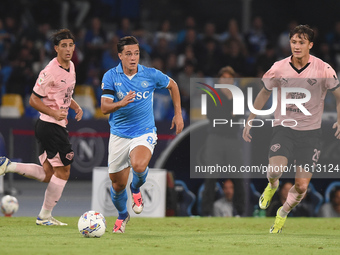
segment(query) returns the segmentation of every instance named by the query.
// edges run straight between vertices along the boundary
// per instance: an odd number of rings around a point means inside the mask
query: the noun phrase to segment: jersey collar
[[[59,67],[68,72],[70,72],[70,67],[66,69],[67,68],[62,67],[62,66],[57,59],[57,56],[55,59],[59,66]]]
[[[290,59],[289,63],[294,70],[299,74],[307,68],[311,63],[313,59],[312,60],[312,55],[310,55],[309,59],[306,65],[300,69],[297,69],[293,64],[291,60],[292,59],[292,55],[290,58]]]
[[[120,73],[124,73],[122,66],[122,65],[121,61],[117,67],[117,71]],[[137,73],[143,72],[144,71],[144,67],[142,65],[138,64],[137,70],[138,69]]]

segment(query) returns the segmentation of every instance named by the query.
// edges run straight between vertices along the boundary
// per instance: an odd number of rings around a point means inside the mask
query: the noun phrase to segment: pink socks
[[[277,188],[279,184],[279,179],[282,175],[282,173],[281,172],[277,172],[269,170],[268,170],[267,174],[267,178],[270,184],[270,186],[273,190],[273,188]],[[275,180],[274,182],[272,181]]]
[[[288,196],[285,203],[284,203],[282,208],[280,211],[280,216],[283,217],[287,216],[287,215],[293,208],[299,204],[304,197],[307,191],[301,194],[297,192],[296,188],[295,190],[295,184],[289,191]],[[282,215],[281,213],[282,211]]]
[[[51,216],[51,212],[52,210],[59,200],[62,194],[64,188],[67,182],[66,180],[63,180],[53,175],[49,183],[45,192],[45,196],[41,212],[40,211],[39,217],[44,218]]]
[[[42,182],[45,178],[46,175],[44,170],[42,166],[36,164],[32,164],[22,163],[11,162],[8,166],[7,171],[17,173],[26,177],[35,179]]]

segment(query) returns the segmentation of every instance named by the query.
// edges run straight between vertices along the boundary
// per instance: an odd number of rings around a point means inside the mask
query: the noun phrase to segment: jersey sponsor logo
[[[310,83],[308,84],[312,86],[316,84],[317,82],[317,80],[315,79],[309,79],[311,78],[307,79],[307,82]]]
[[[270,149],[274,152],[277,152],[281,147],[282,146],[278,143],[273,145],[272,145]]]
[[[66,79],[62,80],[60,81],[66,84]]]
[[[143,88],[147,88],[149,84],[147,81],[143,81],[142,80],[141,85]]]
[[[123,83],[115,82],[115,86],[121,86],[122,84]]]
[[[137,92],[136,95],[136,100],[139,100],[148,98],[148,97],[150,93],[149,91],[144,91],[146,92]]]
[[[307,97],[308,96],[304,93],[296,92],[292,92],[288,94],[288,98],[295,99],[303,99]]]
[[[66,104],[67,105],[71,103],[73,90],[74,87],[68,87],[67,90],[67,92],[65,93],[63,101],[65,105]]]
[[[147,99],[150,94],[150,91],[145,91],[143,92],[136,92],[136,95],[135,100]],[[116,93],[118,94],[116,94],[119,100],[122,100],[124,97],[124,93],[120,91],[118,92]],[[129,92],[126,92],[126,96],[128,93]]]

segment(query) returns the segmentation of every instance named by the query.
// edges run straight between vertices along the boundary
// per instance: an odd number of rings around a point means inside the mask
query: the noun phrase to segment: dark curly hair
[[[305,37],[303,38],[310,40],[308,41],[313,42],[314,38],[314,33],[313,29],[310,28],[309,25],[299,25],[294,28],[294,29],[290,31],[289,38],[292,38],[297,33],[299,38]]]

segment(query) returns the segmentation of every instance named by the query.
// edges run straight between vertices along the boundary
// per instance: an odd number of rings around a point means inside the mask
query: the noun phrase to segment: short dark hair
[[[69,29],[61,29],[59,30],[58,30],[52,34],[52,40],[54,44],[55,45],[59,45],[60,41],[66,39],[72,39],[74,43],[75,39],[75,37],[74,36]]]
[[[291,38],[296,34],[298,34],[298,37],[301,38],[302,36],[309,40],[311,42],[313,42],[314,38],[314,33],[313,29],[310,28],[309,25],[299,25],[294,28],[294,29],[290,31],[289,38]]]
[[[133,45],[137,44],[139,47],[139,43],[137,39],[133,36],[126,36],[122,38],[121,37],[118,43],[117,44],[118,53],[122,53],[123,49],[124,51],[124,46],[127,45]]]

